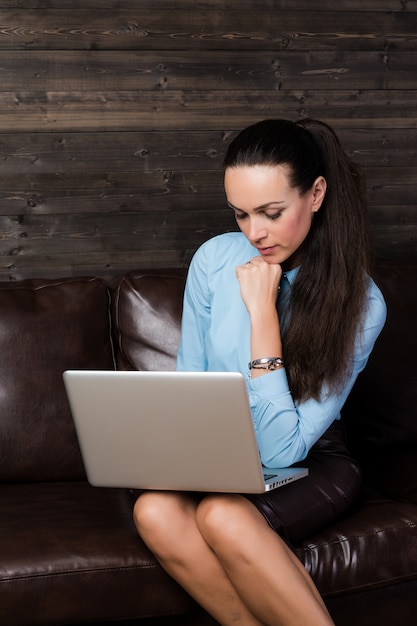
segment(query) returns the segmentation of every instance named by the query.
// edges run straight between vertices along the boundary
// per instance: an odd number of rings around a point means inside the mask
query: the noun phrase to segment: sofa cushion
[[[176,356],[180,339],[180,330],[183,294],[185,283],[185,270],[178,269],[168,273],[161,273],[156,270],[131,272],[121,278],[114,289],[112,313],[117,351],[117,369],[160,370],[174,370],[176,365]]]
[[[380,588],[409,581],[415,581],[417,573],[417,507],[411,503],[400,503],[368,492],[363,502],[347,516],[298,544],[295,551],[310,573],[321,593],[326,597],[338,596],[343,594]]]
[[[139,537],[134,526],[132,512],[134,498],[127,490],[93,488],[83,481],[10,485],[0,485],[1,514],[0,519],[0,623],[9,626],[24,626],[28,624],[41,626],[74,623],[102,623],[113,619],[165,615],[184,611],[193,606],[191,599],[162,569]]]
[[[0,371],[0,482],[71,480],[84,478],[84,469],[61,376],[65,369],[114,369],[114,363],[110,330],[108,290],[104,282],[98,279],[81,278],[58,280],[29,280],[16,283],[0,283],[0,353],[2,357]]]
[[[381,493],[417,503],[417,359],[417,335],[416,331],[417,309],[417,262],[395,262],[379,263],[374,272],[375,280],[383,292],[387,305],[387,321],[378,339],[365,369],[359,377],[345,406],[344,420],[351,449],[360,461],[366,481]]]

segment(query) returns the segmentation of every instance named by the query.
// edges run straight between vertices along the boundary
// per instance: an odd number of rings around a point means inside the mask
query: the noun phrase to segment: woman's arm
[[[329,394],[327,389],[323,389],[320,401],[311,400],[295,404],[291,395],[284,369],[269,373],[264,377],[248,380],[248,390],[258,443],[263,464],[269,467],[284,467],[303,460],[312,446],[335,420],[340,418],[340,412],[360,372],[364,369],[375,342],[385,322],[386,314],[386,306],[379,289],[371,281],[367,313],[364,322],[363,331],[358,335],[352,360],[352,370],[343,387],[338,393]]]
[[[258,256],[243,265],[236,268],[236,275],[239,282],[241,295],[250,316],[250,346],[251,350],[250,361],[266,358],[282,358],[282,346],[279,319],[276,307],[276,303],[282,270],[280,265],[269,264]],[[251,378],[255,378],[269,373],[267,369],[255,368],[251,370]]]

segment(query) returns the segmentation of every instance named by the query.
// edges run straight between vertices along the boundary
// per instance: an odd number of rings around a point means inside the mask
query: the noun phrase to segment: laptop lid
[[[307,474],[306,469],[268,470],[269,484],[265,485],[248,399],[244,377],[239,373],[190,372],[100,371],[68,370],[63,375],[88,480],[93,486],[193,491],[256,493],[290,482]]]

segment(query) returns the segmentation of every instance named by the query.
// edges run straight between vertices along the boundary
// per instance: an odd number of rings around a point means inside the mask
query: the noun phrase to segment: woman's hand
[[[275,308],[279,285],[282,273],[282,267],[278,264],[270,264],[260,256],[255,256],[248,262],[240,266],[236,267],[236,275],[240,285],[241,296],[245,304],[249,314],[258,310],[264,310],[272,305]]]
[[[247,308],[251,322],[251,360],[262,358],[282,357],[282,347],[279,323],[276,305],[279,284],[283,270],[279,264],[270,264],[258,255],[245,264],[236,268],[236,275],[240,285],[241,296]],[[257,369],[251,369],[251,379],[266,374],[269,370]]]

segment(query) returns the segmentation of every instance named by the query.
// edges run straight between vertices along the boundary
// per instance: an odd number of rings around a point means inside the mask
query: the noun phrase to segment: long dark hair
[[[291,317],[283,336],[283,351],[290,388],[294,399],[299,401],[311,398],[319,399],[322,391],[331,392],[340,389],[352,367],[354,345],[363,315],[368,285],[369,259],[369,237],[364,184],[359,168],[345,153],[334,131],[325,123],[311,119],[303,119],[296,122],[278,119],[262,121],[245,129],[231,142],[224,160],[224,169],[247,165],[284,165],[288,168],[290,184],[303,195],[310,189],[317,177],[323,176],[327,183],[326,195],[319,211],[315,214],[309,234],[305,242],[302,263],[291,291],[290,310]]]

